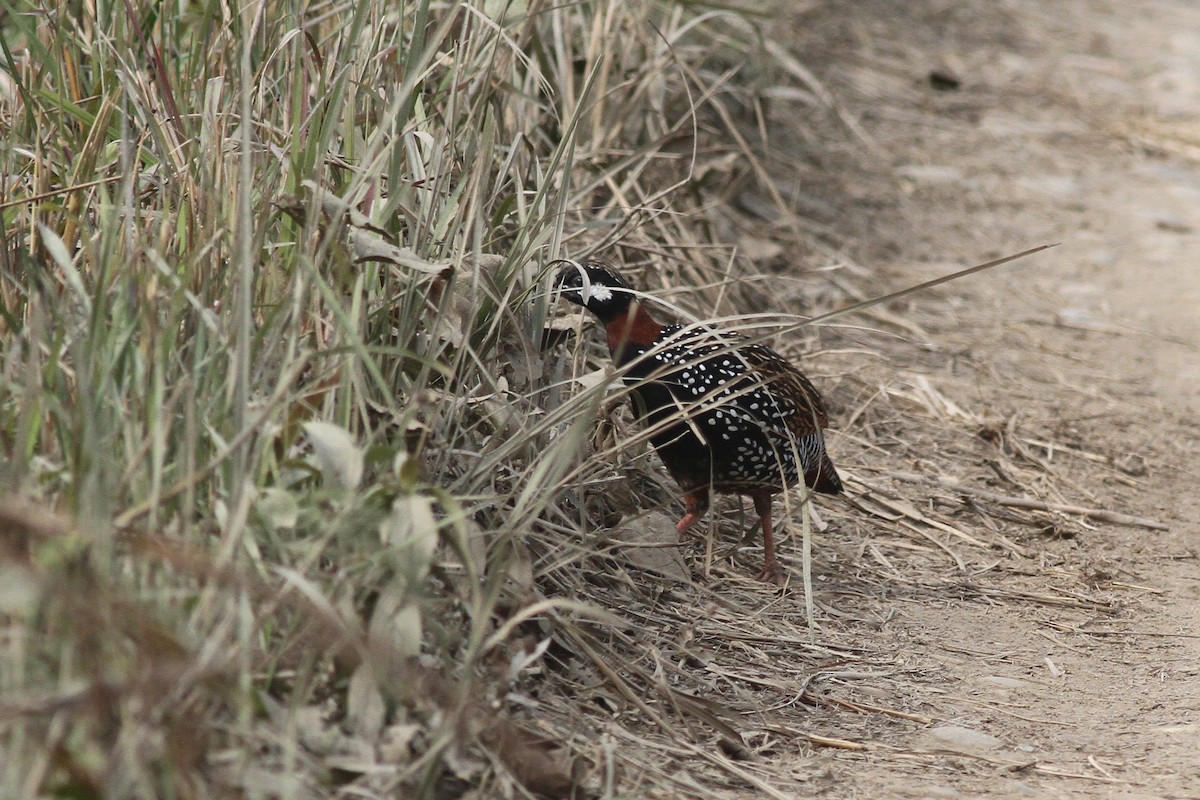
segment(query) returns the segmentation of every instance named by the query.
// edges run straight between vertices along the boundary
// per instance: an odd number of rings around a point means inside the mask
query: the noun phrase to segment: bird
[[[682,491],[686,511],[675,527],[681,537],[706,514],[712,494],[733,494],[751,497],[762,528],[765,561],[758,579],[774,583],[782,582],[775,551],[771,515],[772,497],[803,481],[811,490],[826,494],[841,494],[843,484],[826,449],[823,433],[829,418],[820,394],[806,376],[779,353],[740,334],[704,324],[663,324],[654,318],[639,295],[617,272],[601,262],[571,262],[557,271],[556,289],[561,297],[589,311],[604,325],[610,354],[630,391],[633,415],[649,429],[649,438],[665,466]]]

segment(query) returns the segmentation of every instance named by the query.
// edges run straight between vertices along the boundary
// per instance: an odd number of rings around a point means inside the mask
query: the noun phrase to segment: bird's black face
[[[614,271],[595,263],[580,265],[571,263],[560,270],[557,276],[556,284],[561,295],[566,299],[589,310],[604,322],[617,318],[627,311],[634,297],[633,290]]]

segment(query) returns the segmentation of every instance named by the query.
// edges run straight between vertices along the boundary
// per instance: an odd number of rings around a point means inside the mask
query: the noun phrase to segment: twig
[[[911,504],[843,469],[843,479],[853,481],[867,488],[872,492],[868,497],[873,501],[899,516],[894,518],[882,517],[891,521],[900,521],[904,518],[922,523],[945,532],[981,549],[990,549],[988,544],[946,523],[933,519],[919,511]],[[850,502],[858,507],[866,513],[882,516],[872,509],[866,508],[855,501],[859,498],[851,498]],[[944,545],[934,542],[944,549]]]
[[[77,191],[124,179],[127,175],[122,174],[64,187],[59,189],[49,191],[0,203],[0,211],[17,205],[38,203],[42,201],[59,195]]]
[[[846,700],[830,696],[818,698],[820,702],[840,707],[863,714],[875,713],[890,717],[912,721],[924,724],[929,724],[935,721],[933,718],[902,711],[860,702]]]
[[[1113,581],[1109,584],[1114,587],[1123,588],[1134,590],[1142,591],[1157,595],[1167,594],[1165,590],[1153,587],[1126,583],[1117,581]]]
[[[814,734],[805,733],[801,734],[810,744],[838,749],[857,751],[868,750],[867,744],[837,738],[822,736]]]
[[[871,749],[870,743],[864,742],[859,742],[816,734],[790,727],[778,725],[763,725],[763,730],[788,738],[803,738],[813,745],[853,751],[863,751]]]
[[[1160,631],[1151,631],[1131,629],[1127,630],[1102,630],[1081,628],[1045,619],[1042,623],[1055,629],[1080,635],[1097,636],[1138,636],[1191,639],[1200,639],[1200,634],[1194,634]]]
[[[958,587],[960,591],[973,593],[979,596],[989,598],[998,598],[1024,601],[1069,608],[1085,608],[1111,612],[1116,607],[1113,603],[1101,601],[1075,594],[1063,589],[1056,589],[1062,596],[1051,595],[1013,589],[1006,589],[965,584]]]
[[[950,756],[969,759],[995,765],[1005,771],[1015,772],[1028,770],[1036,773],[1058,777],[1075,778],[1110,783],[1130,783],[1130,781],[1117,778],[1104,778],[1088,774],[1069,772],[1041,766],[1037,759],[1022,761],[996,758],[964,750],[939,749],[935,750],[908,748],[903,749],[890,745],[876,744],[874,749],[880,752],[889,751],[896,757],[916,761],[920,761],[929,756],[939,757]]]
[[[1005,495],[977,488],[962,485],[958,481],[946,478],[933,478],[908,473],[890,472],[889,476],[899,481],[939,486],[961,493],[978,497],[1006,506],[1031,510],[1054,511],[1078,515],[1099,521],[1135,526],[1164,531],[1169,530],[1169,526],[1156,520],[1126,514],[1109,510],[1070,505]]]
[[[987,709],[992,712],[996,712],[1024,721],[1039,724],[1051,725],[1072,728],[1079,728],[1078,724],[1061,720],[1028,716],[1015,713],[1004,708],[994,702],[983,701],[972,698],[945,695],[943,699]]]
[[[804,324],[811,325],[828,321],[835,318],[907,296],[957,279],[975,273],[999,266],[1056,246],[1058,244],[1047,244],[1028,249],[1021,252],[961,270],[878,297],[855,303],[849,306],[823,314],[809,320]]]
[[[564,634],[589,657],[593,664],[605,677],[611,686],[634,705],[649,719],[657,724],[664,732],[671,733],[673,727],[634,692],[632,688],[591,645],[581,630],[563,627]],[[786,800],[786,796],[750,772],[736,765],[729,760],[685,740],[679,740],[678,744],[685,749],[753,786],[764,795],[780,800]],[[744,752],[745,746],[737,732],[725,722],[706,710],[694,699],[672,691],[670,698],[677,710],[700,719],[716,729],[733,749]]]

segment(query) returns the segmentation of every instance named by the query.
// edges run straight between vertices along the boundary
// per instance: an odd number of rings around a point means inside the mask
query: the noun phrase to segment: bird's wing
[[[688,371],[707,359],[717,360],[716,370],[746,375],[756,383],[760,381],[782,412],[780,416],[797,437],[817,435],[828,424],[828,416],[820,394],[810,381],[782,355],[762,344],[747,344],[744,335],[705,326],[689,328],[679,325],[668,325],[663,328],[658,346],[647,353],[647,372],[657,371],[656,379],[674,388],[680,385],[680,376],[686,381]]]
[[[798,436],[811,436],[827,426],[828,416],[821,396],[809,379],[780,354],[762,345],[750,345],[740,349],[739,353],[751,369],[758,373],[778,402],[790,405],[796,413],[785,416],[788,427]]]

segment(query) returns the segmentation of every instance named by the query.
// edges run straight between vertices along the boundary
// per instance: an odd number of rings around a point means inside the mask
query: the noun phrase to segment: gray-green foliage
[[[661,144],[690,132],[708,24],[685,6],[654,3],[197,3],[174,7],[64,3],[19,6],[0,17],[3,269],[0,279],[0,480],[16,520],[25,519],[17,498],[62,512],[55,520],[9,525],[3,625],[12,644],[0,657],[0,692],[21,702],[20,722],[1,731],[0,795],[204,796],[206,785],[234,787],[250,796],[318,796],[329,788],[313,708],[348,703],[349,733],[365,741],[421,710],[396,663],[422,650],[463,685],[496,641],[493,608],[512,587],[513,556],[581,464],[582,441],[605,392],[597,385],[571,401],[564,365],[541,345],[550,305],[541,265],[563,253],[602,246],[656,215],[687,173],[687,160],[662,157]],[[442,720],[404,780],[430,792],[453,721]],[[646,239],[688,224],[651,224]]]

